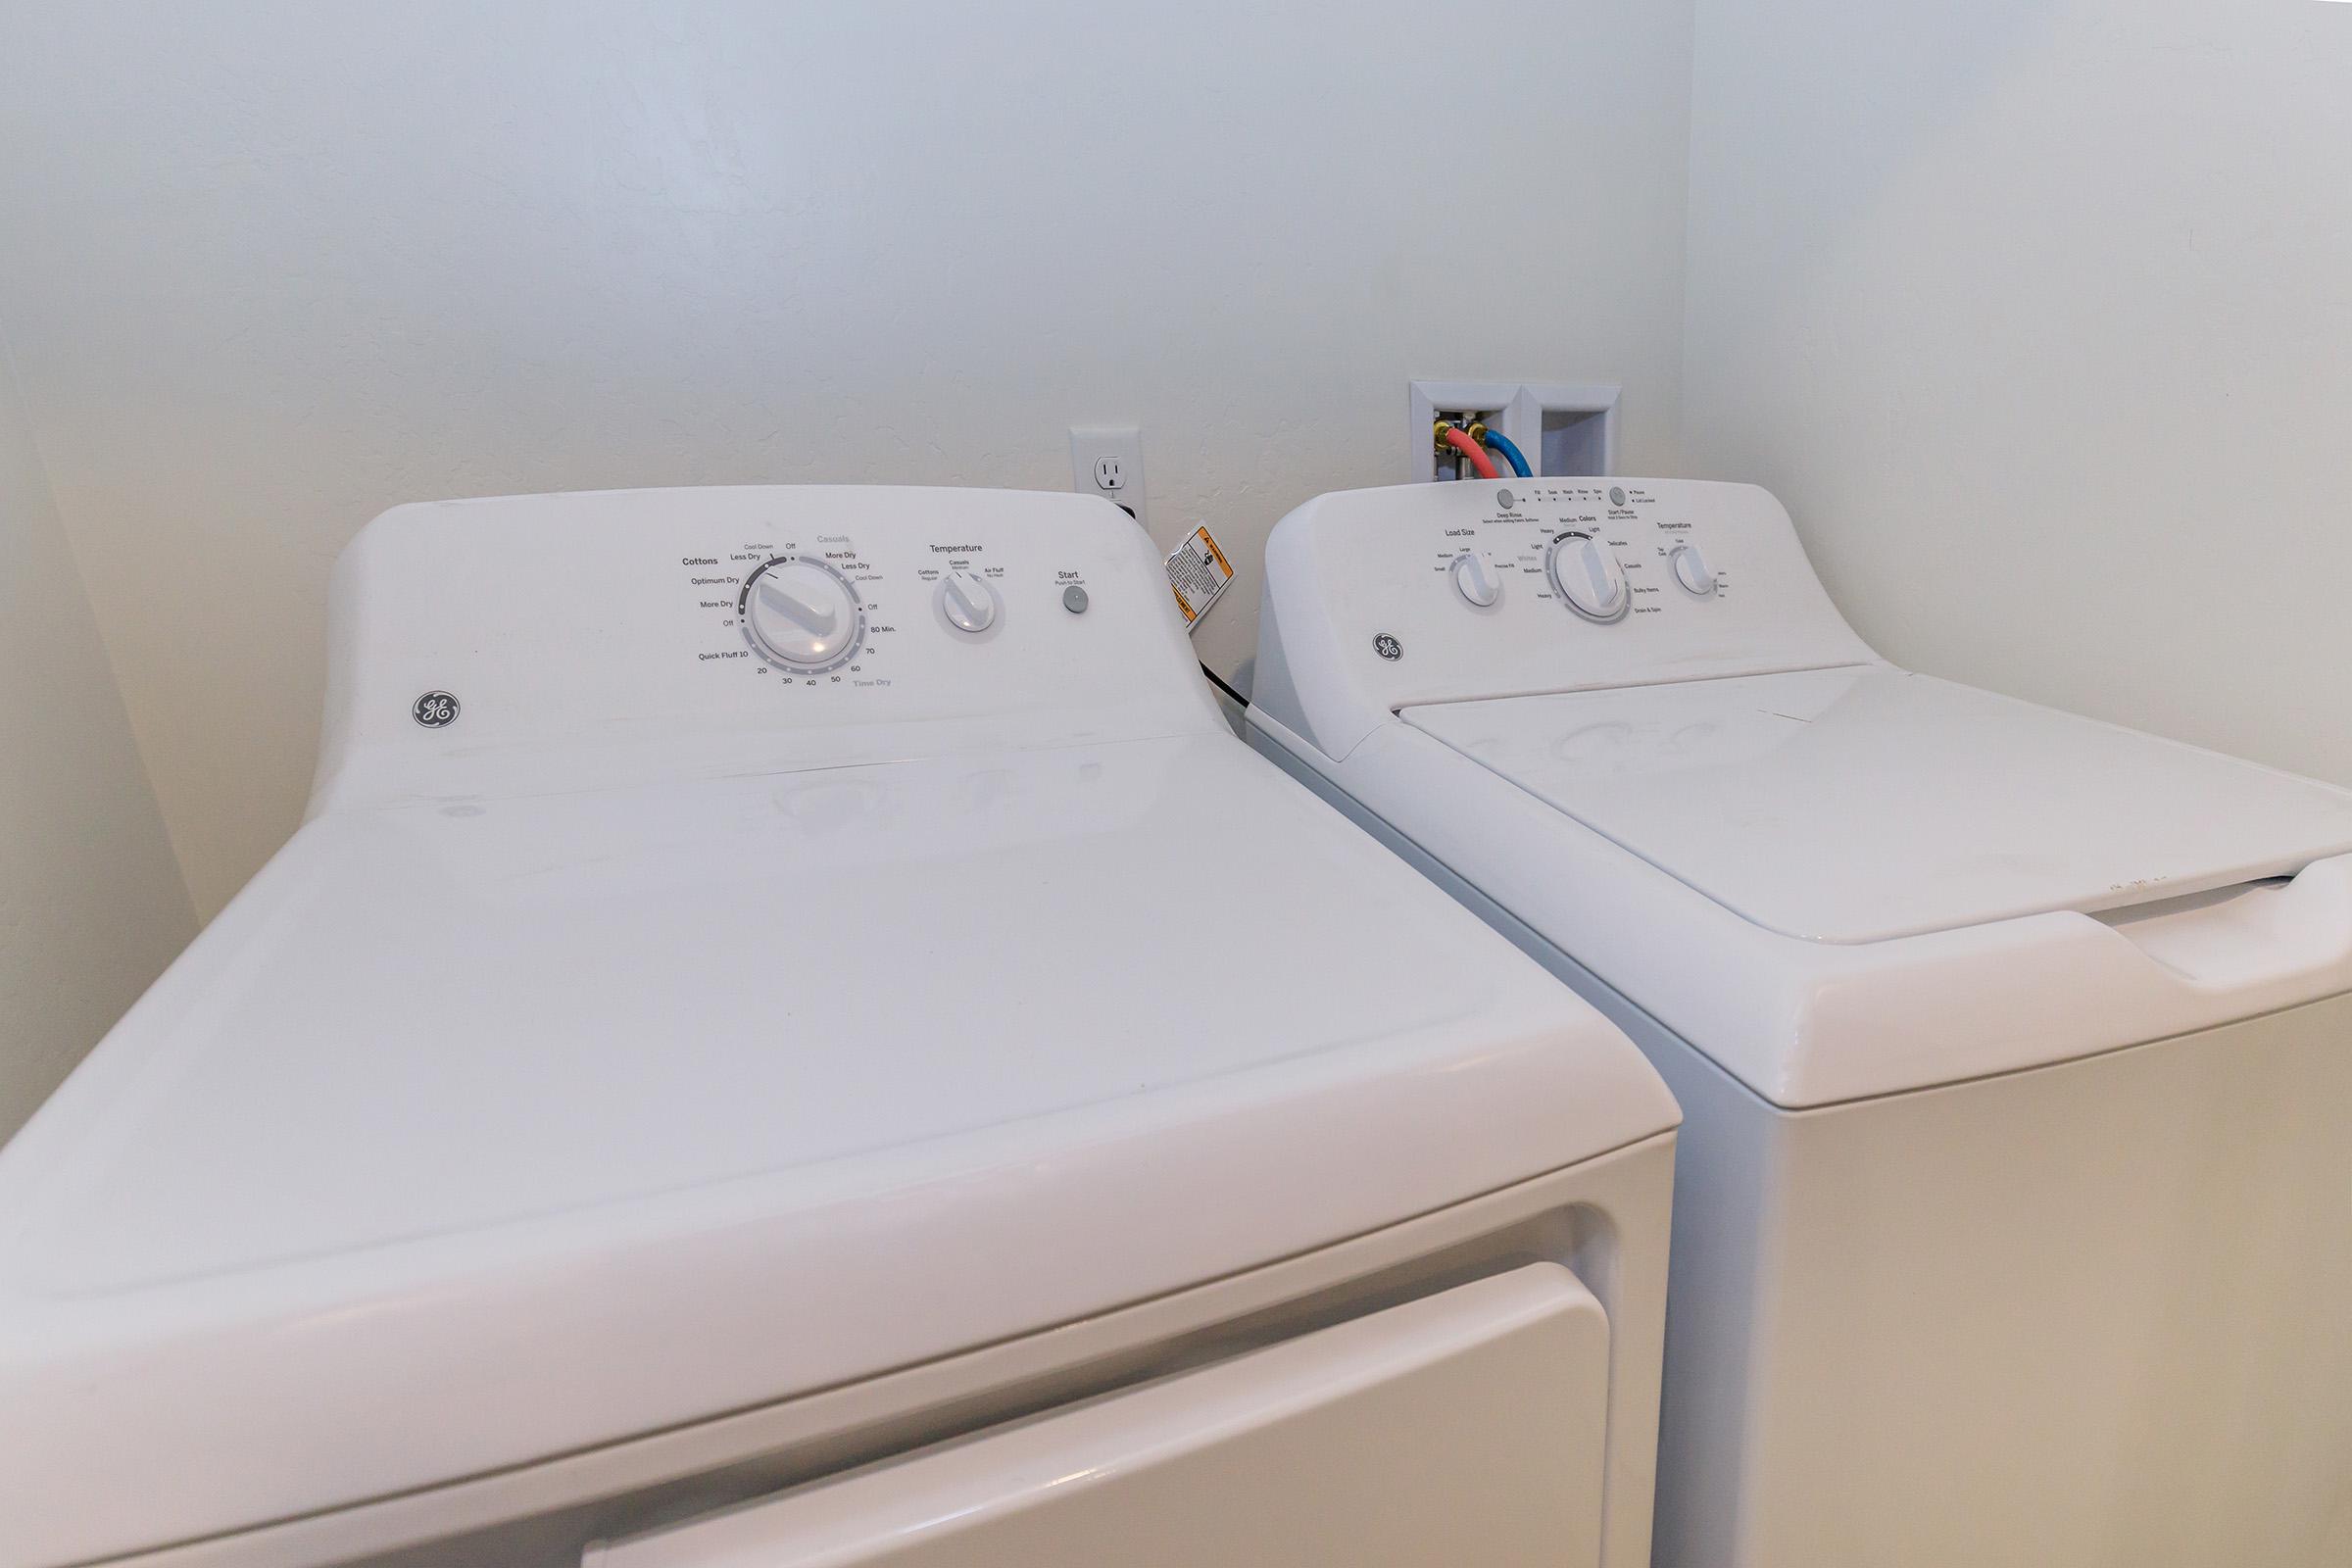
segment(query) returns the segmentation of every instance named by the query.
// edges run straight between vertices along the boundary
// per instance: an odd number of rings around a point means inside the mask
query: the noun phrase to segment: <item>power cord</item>
[[[1240,692],[1203,662],[1200,662],[1200,667],[1203,675],[1217,688],[1238,706],[1247,710],[1250,701]]]

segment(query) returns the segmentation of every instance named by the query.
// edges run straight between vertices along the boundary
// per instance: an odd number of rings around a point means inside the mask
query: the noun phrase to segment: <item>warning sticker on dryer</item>
[[[1171,588],[1189,630],[1195,627],[1220,596],[1234,576],[1234,568],[1204,524],[1196,528],[1183,544],[1166,558],[1166,568]]]

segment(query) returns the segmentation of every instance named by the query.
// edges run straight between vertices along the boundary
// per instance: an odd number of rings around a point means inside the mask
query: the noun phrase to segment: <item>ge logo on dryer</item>
[[[1374,650],[1378,656],[1385,660],[1393,662],[1400,660],[1402,651],[1400,641],[1391,634],[1383,633],[1376,635],[1373,641]]]
[[[461,705],[453,695],[444,691],[429,691],[416,699],[412,708],[412,715],[416,723],[426,728],[440,728],[451,724],[459,715]]]

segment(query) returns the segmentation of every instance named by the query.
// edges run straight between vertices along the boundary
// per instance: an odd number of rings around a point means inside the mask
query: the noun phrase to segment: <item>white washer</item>
[[[513,498],[400,508],[369,525],[337,568],[325,745],[309,821],[0,1156],[0,1563],[251,1568],[378,1560],[445,1565],[1032,1562],[1642,1563],[1647,1557],[1675,1105],[1624,1036],[1233,737],[1204,694],[1150,541],[1100,500],[999,492],[748,488]]]
[[[1758,488],[1666,480],[1418,485],[1321,497],[1282,521],[1269,546],[1252,737],[1626,1026],[1663,1071],[1688,1114],[1681,1145],[1658,1528],[1661,1564],[1769,1568],[2337,1564],[2352,1558],[2352,797],[2261,767],[1889,667],[1851,633],[1813,575],[1783,508]]]

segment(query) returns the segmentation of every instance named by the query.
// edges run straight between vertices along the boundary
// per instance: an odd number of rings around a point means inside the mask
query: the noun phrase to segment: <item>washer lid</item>
[[[1409,708],[1400,716],[1756,924],[1789,936],[1853,945],[2055,910],[2097,911],[2291,872],[2352,847],[2352,794],[2194,748],[1946,682],[1876,665]]]
[[[0,1156],[0,1564],[76,1562],[247,1527],[704,1419],[1043,1329],[1340,1241],[1600,1153],[1673,1126],[1674,1103],[1629,1042],[1456,905],[1223,733],[571,795],[328,813],[301,831]]]

